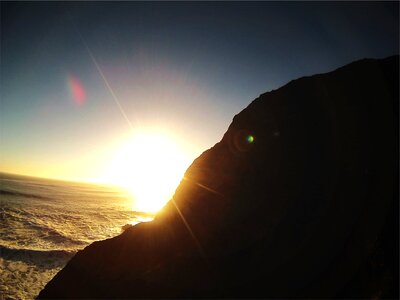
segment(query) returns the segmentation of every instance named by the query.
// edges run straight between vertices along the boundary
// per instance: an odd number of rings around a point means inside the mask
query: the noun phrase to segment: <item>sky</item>
[[[177,141],[189,159],[193,159],[220,140],[235,115],[262,93],[275,89],[298,77],[327,72],[358,59],[366,58],[382,58],[399,53],[399,2],[393,2],[117,2],[1,2],[0,171],[53,178],[86,181],[96,181],[107,169],[108,164],[134,131],[165,131]]]

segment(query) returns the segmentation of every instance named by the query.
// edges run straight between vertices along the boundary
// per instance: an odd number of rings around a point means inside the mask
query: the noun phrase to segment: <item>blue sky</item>
[[[7,3],[1,2],[1,130],[0,171],[82,180],[90,180],[100,172],[105,161],[111,157],[120,143],[130,135],[130,129],[97,69],[84,44],[89,48],[135,130],[141,128],[161,127],[171,132],[186,145],[188,154],[193,158],[220,140],[234,116],[260,94],[279,87],[291,80],[303,76],[330,71],[352,61],[367,57],[382,58],[399,53],[399,2],[117,2],[19,2]],[[74,104],[68,80],[72,77],[77,78],[86,92],[85,104],[78,106]]]

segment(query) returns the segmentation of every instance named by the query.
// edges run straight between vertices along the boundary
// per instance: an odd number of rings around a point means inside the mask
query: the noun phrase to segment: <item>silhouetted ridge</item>
[[[220,142],[197,158],[188,169],[174,196],[152,222],[138,224],[112,239],[93,243],[75,255],[63,270],[59,272],[40,294],[38,298],[222,298],[314,298],[354,297],[361,298],[398,297],[398,146],[399,56],[379,60],[367,59],[352,63],[329,73],[297,79],[279,89],[263,94],[236,116]]]

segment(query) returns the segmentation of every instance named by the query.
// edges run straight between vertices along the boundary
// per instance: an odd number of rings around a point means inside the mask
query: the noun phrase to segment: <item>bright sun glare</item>
[[[133,195],[133,210],[148,212],[155,212],[162,208],[166,202],[170,199],[183,176],[189,162],[186,154],[176,141],[165,133],[153,132],[142,132],[136,134],[120,148],[111,164],[110,168],[107,173],[108,181],[126,188]]]

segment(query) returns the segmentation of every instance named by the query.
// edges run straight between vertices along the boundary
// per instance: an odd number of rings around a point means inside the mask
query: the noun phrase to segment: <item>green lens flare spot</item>
[[[254,141],[254,137],[252,135],[248,135],[250,136],[247,136],[247,142],[249,143],[253,143]]]

